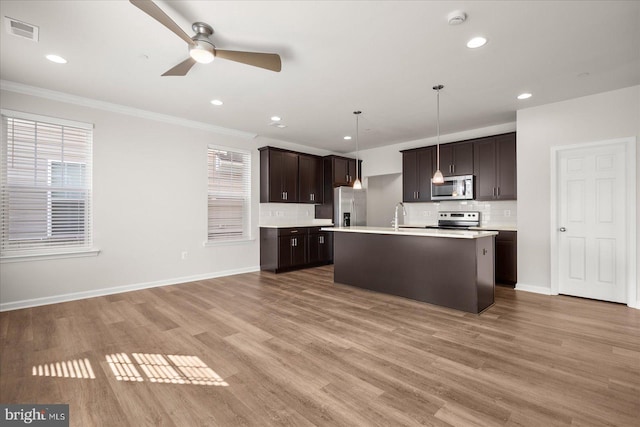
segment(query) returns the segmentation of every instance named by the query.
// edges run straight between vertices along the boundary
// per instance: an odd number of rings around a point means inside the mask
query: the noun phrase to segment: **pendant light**
[[[444,178],[442,173],[440,169],[440,134],[439,103],[439,99],[440,91],[445,86],[441,85],[437,85],[432,88],[437,91],[437,169],[431,181],[436,184],[440,184],[444,183]]]
[[[354,181],[353,188],[356,189],[362,189],[362,185],[358,175],[359,166],[358,157],[358,150],[359,128],[359,115],[363,112],[359,111],[354,111],[354,113],[353,113],[356,117],[356,180]]]

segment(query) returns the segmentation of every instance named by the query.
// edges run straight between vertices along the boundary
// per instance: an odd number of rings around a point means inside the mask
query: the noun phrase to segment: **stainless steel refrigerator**
[[[366,189],[354,189],[351,187],[343,186],[334,188],[334,223],[337,227],[360,226],[366,225]]]

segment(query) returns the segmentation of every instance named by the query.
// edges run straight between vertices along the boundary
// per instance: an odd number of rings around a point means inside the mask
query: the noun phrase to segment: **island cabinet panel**
[[[494,235],[472,239],[466,239],[387,234],[348,232],[334,232],[334,281],[340,283],[417,300],[473,313],[479,313],[494,303],[495,280],[494,263]],[[354,268],[354,266],[366,266],[366,268]]]
[[[318,227],[274,228],[260,227],[260,262],[261,270],[280,272],[332,263],[333,257],[332,237],[326,232],[321,232]]]
[[[475,200],[513,200],[517,199],[516,184],[517,171],[516,166],[516,133],[510,133],[474,140],[474,169],[476,192]]]
[[[431,202],[431,181],[434,171],[433,167],[435,160],[435,147],[427,147],[419,149],[403,151],[403,202]]]
[[[260,181],[261,187],[260,198],[260,202],[264,203],[271,202],[298,202],[298,154],[296,153],[269,147],[264,147],[260,149]]]
[[[323,203],[323,163],[321,157],[300,154],[298,157],[298,165],[299,171],[298,175],[299,179],[299,195],[298,199],[300,203]]]
[[[496,283],[500,284],[515,285],[517,282],[517,232],[513,231],[499,231],[499,233],[496,237],[495,272],[496,278]]]
[[[440,169],[444,176],[471,175],[474,173],[473,163],[474,159],[473,154],[473,141],[466,141],[464,142],[451,143],[440,145]],[[436,161],[434,160],[434,166]]]

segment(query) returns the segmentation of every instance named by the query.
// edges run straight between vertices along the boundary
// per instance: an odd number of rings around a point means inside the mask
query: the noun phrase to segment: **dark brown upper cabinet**
[[[261,147],[260,152],[260,203],[277,202],[310,203],[318,204],[323,202],[323,161],[321,157],[272,147]]]
[[[270,147],[264,147],[260,149],[260,187],[261,185],[260,200],[262,203],[271,202],[298,202],[298,154]]]
[[[354,159],[337,156],[328,156],[332,162],[333,176],[333,181],[332,183],[333,187],[340,186],[351,186],[356,179],[356,160]]]
[[[334,155],[323,156],[323,185],[324,193],[323,204],[315,206],[315,218],[333,219],[334,212],[333,207],[333,192],[335,187],[344,186],[352,186],[356,178],[356,160],[352,158],[348,158]],[[362,180],[362,160],[357,160],[358,170],[357,176]]]
[[[463,142],[451,143],[440,145],[440,169],[444,177],[445,176],[472,175],[474,172],[473,163],[474,159],[473,150],[473,141],[467,141]],[[435,170],[437,159],[434,159],[434,172]]]
[[[323,162],[321,157],[303,154],[299,154],[298,159],[298,165],[299,171],[298,175],[299,181],[299,195],[298,199],[300,203],[323,203]]]
[[[423,148],[403,151],[403,202],[431,202],[431,179],[434,173],[435,155],[436,151],[434,146]]]
[[[474,170],[476,191],[475,200],[517,200],[516,133],[509,133],[500,135],[478,139],[474,143]]]

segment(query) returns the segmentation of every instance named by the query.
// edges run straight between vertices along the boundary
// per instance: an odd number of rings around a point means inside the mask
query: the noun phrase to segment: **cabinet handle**
[[[496,194],[499,198],[500,194],[500,187],[497,187],[497,191]]]
[[[455,173],[455,165],[456,164],[452,165],[452,173],[456,174]]]
[[[324,244],[325,243],[324,240],[324,236],[319,236],[319,242],[320,244]]]
[[[492,196],[495,197],[496,195],[496,187],[494,187],[492,192]]]
[[[314,201],[314,195],[312,192],[310,195],[310,200],[313,201]]]

